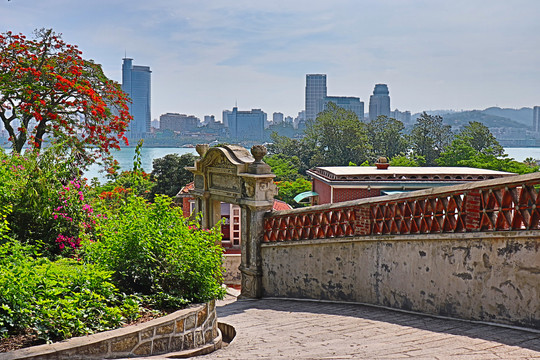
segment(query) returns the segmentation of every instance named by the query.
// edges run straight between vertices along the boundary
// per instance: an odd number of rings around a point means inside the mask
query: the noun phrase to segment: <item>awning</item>
[[[294,197],[294,201],[298,203],[304,199],[315,196],[318,196],[319,194],[315,192],[311,191],[307,191],[299,194]]]

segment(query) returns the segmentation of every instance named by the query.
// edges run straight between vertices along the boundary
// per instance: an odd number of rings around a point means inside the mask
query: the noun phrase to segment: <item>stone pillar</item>
[[[274,197],[277,193],[277,189],[273,181],[274,176],[271,172],[270,166],[261,161],[266,153],[266,148],[260,144],[252,147],[251,152],[256,161],[248,165],[248,174],[242,174],[244,182],[244,198],[241,205],[242,213],[242,255],[240,269],[242,276],[242,281],[241,298],[260,298],[262,295],[262,263],[260,246],[263,238],[264,230],[264,217],[267,212],[272,210]]]

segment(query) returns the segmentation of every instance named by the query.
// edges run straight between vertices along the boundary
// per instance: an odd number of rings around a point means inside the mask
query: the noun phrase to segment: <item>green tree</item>
[[[81,53],[76,46],[65,43],[60,36],[49,29],[43,29],[35,32],[35,39],[27,39],[24,35],[8,32],[0,34],[0,119],[9,135],[13,150],[20,153],[24,145],[40,150],[47,134],[51,141],[61,143],[73,152],[72,159],[84,166],[100,157],[110,158],[109,148],[119,148],[120,141],[127,142],[124,133],[131,118],[127,105],[128,99],[126,94],[122,92],[119,85],[106,77],[100,65],[82,58]]]
[[[440,166],[462,166],[463,161],[477,158],[482,155],[484,159],[491,158],[498,158],[504,155],[504,150],[487,127],[481,123],[477,122],[471,122],[461,130],[454,138],[452,142],[445,150],[436,161]]]
[[[305,205],[298,204],[294,201],[294,197],[299,194],[306,191],[310,191],[312,188],[311,182],[303,178],[299,178],[294,181],[287,181],[275,182],[279,189],[278,194],[275,198],[281,200],[294,207],[300,207]]]
[[[300,177],[299,169],[301,165],[300,159],[296,156],[287,156],[283,154],[276,154],[265,157],[264,161],[271,166],[273,172],[276,176],[273,181],[293,181]]]
[[[453,137],[452,135],[451,126],[443,124],[443,118],[437,115],[433,116],[424,112],[417,120],[409,136],[411,147],[415,156],[421,156],[425,158],[427,167],[436,165],[436,159],[440,157],[440,155],[451,142]]]
[[[355,163],[362,163],[367,160],[370,148],[366,131],[365,124],[359,121],[355,113],[341,108],[330,102],[327,109],[320,113],[314,121],[308,121],[303,141],[314,150],[314,154],[310,161],[310,166],[347,166],[351,161]]]
[[[422,157],[418,157],[416,158],[412,156],[406,156],[401,154],[396,156],[394,156],[390,161],[390,165],[392,166],[409,167],[417,167],[425,163],[425,161]]]
[[[302,175],[306,175],[306,170],[310,169],[312,159],[315,153],[314,149],[309,146],[304,139],[292,139],[288,137],[279,135],[274,131],[271,136],[272,143],[268,145],[268,154],[271,156],[278,154],[285,156],[288,158],[297,157],[300,162],[298,165],[298,173]]]
[[[198,157],[190,153],[179,156],[178,154],[169,154],[164,157],[153,160],[153,169],[151,175],[152,180],[157,184],[152,189],[152,195],[163,194],[173,197],[178,193],[181,188],[193,180],[193,174],[189,171],[185,169],[185,167],[192,166]]]
[[[367,124],[367,135],[372,148],[371,152],[372,152],[374,158],[381,156],[392,158],[401,153],[405,153],[408,149],[408,141],[402,132],[404,128],[404,126],[402,122],[398,120],[384,116],[379,116],[378,118],[371,121]]]

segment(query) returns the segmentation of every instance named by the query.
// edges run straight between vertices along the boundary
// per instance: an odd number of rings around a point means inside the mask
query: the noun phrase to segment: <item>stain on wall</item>
[[[382,305],[432,314],[540,328],[540,232],[528,231],[524,232],[512,232],[364,237],[283,243],[265,243],[262,247],[264,296],[287,297],[347,301]]]

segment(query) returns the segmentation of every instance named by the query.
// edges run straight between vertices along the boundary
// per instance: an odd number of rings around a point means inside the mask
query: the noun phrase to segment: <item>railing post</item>
[[[355,208],[355,218],[356,218],[354,230],[354,235],[371,235],[371,215],[370,204],[364,205]]]
[[[477,189],[476,191],[471,191],[466,194],[465,215],[465,220],[466,231],[480,231],[480,208],[481,200],[480,193]]]

